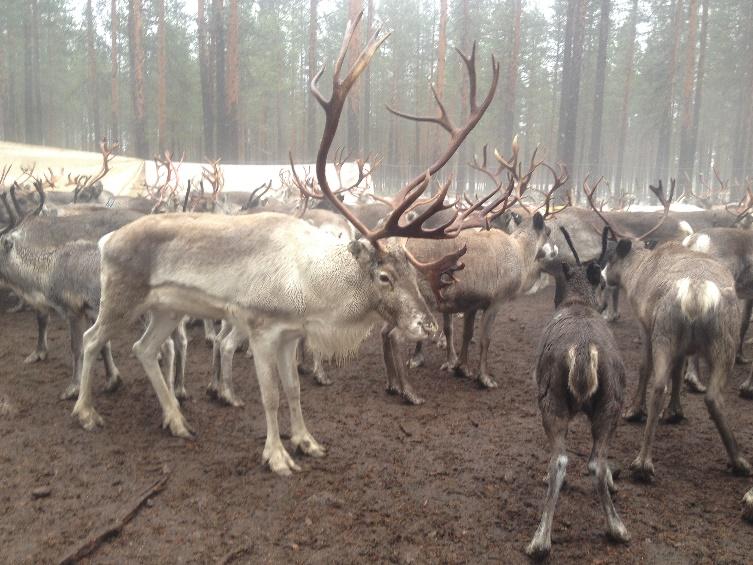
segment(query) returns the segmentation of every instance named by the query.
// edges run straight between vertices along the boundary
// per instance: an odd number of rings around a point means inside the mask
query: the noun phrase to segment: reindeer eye
[[[379,275],[379,281],[383,283],[391,283],[390,277],[385,273],[384,272],[380,272]]]

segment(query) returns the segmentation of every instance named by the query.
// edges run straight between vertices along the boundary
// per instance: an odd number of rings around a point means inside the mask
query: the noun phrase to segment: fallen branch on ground
[[[122,515],[115,523],[104,528],[89,538],[85,540],[63,558],[59,561],[59,565],[70,565],[91,554],[100,546],[105,542],[110,540],[118,536],[126,524],[131,521],[148,499],[162,491],[170,475],[165,475],[144,491]]]

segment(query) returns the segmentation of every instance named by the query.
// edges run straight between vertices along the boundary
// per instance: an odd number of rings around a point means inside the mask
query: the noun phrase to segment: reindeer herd
[[[753,302],[753,231],[748,230],[753,193],[742,203],[680,213],[671,210],[676,185],[650,187],[662,205],[661,212],[606,211],[594,197],[600,183],[583,182],[583,195],[590,206],[581,208],[558,192],[568,181],[567,171],[532,157],[522,164],[516,139],[510,157],[485,152],[471,163],[492,185],[480,199],[449,200],[450,180],[435,185],[434,180],[486,112],[495,95],[500,65],[491,57],[492,78],[484,99],[478,101],[475,50],[460,54],[467,72],[469,113],[456,125],[436,92],[437,116],[414,116],[389,108],[398,117],[439,126],[450,138],[435,162],[391,196],[362,196],[355,205],[341,199],[375,169],[361,160],[356,184],[331,188],[325,170],[348,94],[388,35],[375,32],[347,70],[342,68],[359,19],[349,23],[334,70],[329,98],[318,89],[323,70],[315,76],[310,89],[326,115],[314,176],[301,172],[292,155],[286,186],[301,197],[296,201],[267,197],[271,183],[249,194],[220,194],[223,173],[217,160],[203,174],[213,191],[182,190],[170,153],[156,159],[165,172],[163,184],[141,197],[113,197],[100,187],[117,147],[101,143],[103,166],[96,176],[69,178],[76,190],[56,193],[54,175],[39,180],[30,168],[2,194],[0,282],[36,313],[39,340],[27,363],[47,358],[47,319],[55,312],[69,324],[72,361],[71,380],[60,397],[76,401],[72,413],[87,431],[104,423],[94,407],[92,365],[101,355],[106,375],[105,390],[112,393],[122,384],[109,342],[121,330],[140,323],[146,328],[133,348],[162,406],[163,426],[178,437],[194,436],[181,410],[187,356],[186,321],[203,320],[214,349],[214,373],[207,392],[225,404],[243,406],[233,388],[232,357],[244,343],[253,358],[268,430],[261,459],[280,476],[301,470],[281,440],[278,419],[280,382],[290,410],[290,445],[307,456],[322,457],[327,452],[306,426],[300,402],[299,365],[312,356],[315,379],[327,385],[325,361],[348,362],[375,326],[380,326],[388,393],[400,395],[410,405],[424,402],[409,381],[408,370],[424,363],[422,351],[430,337],[447,349],[443,370],[473,378],[481,388],[495,388],[504,375],[494,374],[489,359],[494,320],[506,303],[554,278],[554,314],[544,330],[534,364],[538,403],[551,450],[543,515],[526,553],[538,559],[550,552],[552,520],[568,462],[564,441],[569,421],[581,411],[590,419],[594,445],[588,465],[605,515],[609,539],[626,543],[630,537],[612,502],[613,479],[607,460],[608,444],[620,418],[646,422],[642,446],[630,469],[635,480],[654,480],[652,446],[660,416],[672,423],[683,419],[680,393],[684,381],[692,391],[702,392],[735,474],[751,475],[751,466],[741,453],[725,412],[723,390],[735,362],[746,363],[742,349]],[[618,319],[621,288],[639,322],[643,357],[637,391],[624,413],[626,370],[608,322]],[[468,357],[478,313],[480,320],[478,372]],[[532,189],[534,173],[549,171],[552,180],[544,190]],[[463,330],[459,354],[453,343],[453,319],[462,316]],[[744,497],[744,516],[753,522],[753,489]],[[753,398],[752,375],[739,388],[742,397]],[[416,342],[412,357],[404,359],[405,341]]]

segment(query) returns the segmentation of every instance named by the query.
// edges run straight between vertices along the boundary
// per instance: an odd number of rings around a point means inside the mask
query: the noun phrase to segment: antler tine
[[[38,194],[40,199],[38,207],[31,213],[37,217],[43,211],[46,199],[46,195],[41,181],[37,180],[34,183],[34,187]]]
[[[559,174],[548,163],[542,163],[551,173],[553,177],[553,184],[551,189],[544,194],[545,198],[545,218],[553,216],[553,212],[550,216],[550,206],[552,197],[557,190],[563,186],[569,179],[567,168],[564,164],[560,163],[557,164],[559,170]],[[572,204],[570,195],[568,192],[568,198],[569,204]]]
[[[20,187],[16,181],[14,181],[9,191],[10,192],[11,200],[19,222],[22,218],[22,211],[19,203],[16,196],[16,192]]]
[[[12,163],[8,165],[3,167],[2,171],[0,174],[0,187],[4,186],[4,181],[5,183],[6,178],[10,171],[13,165],[12,164]]]
[[[602,213],[602,211],[596,205],[593,199],[595,193],[600,184],[604,180],[603,176],[599,178],[592,188],[588,185],[589,181],[590,175],[587,175],[583,182],[583,190],[589,204],[596,214],[611,231],[616,238],[622,238],[622,236],[606,218]]]
[[[413,121],[435,123],[441,127],[450,134],[450,142],[444,153],[427,169],[432,176],[437,173],[450,159],[487,110],[495,94],[499,78],[500,67],[494,56],[491,56],[493,76],[488,92],[481,104],[477,103],[476,96],[475,42],[470,56],[466,56],[462,51],[457,50],[463,60],[468,71],[469,79],[470,103],[470,112],[464,124],[460,127],[454,126],[447,113],[434,87],[432,87],[432,92],[439,109],[440,117],[415,116],[395,110],[387,105],[387,109],[393,114]],[[417,187],[423,183],[423,173],[410,181],[396,194],[395,199],[400,200]]]
[[[663,181],[659,180],[658,186],[649,185],[649,189],[653,192],[664,208],[660,221],[653,227],[641,236],[636,239],[643,240],[658,230],[664,222],[668,216],[675,192],[676,184],[676,179],[670,179],[670,191],[668,199],[665,197],[662,182]]]
[[[305,180],[301,180],[297,173],[291,151],[289,151],[289,159],[292,175],[292,182],[301,194],[301,197],[307,199],[314,199],[321,200],[326,196],[322,193],[316,193],[315,191],[308,188],[308,176]]]

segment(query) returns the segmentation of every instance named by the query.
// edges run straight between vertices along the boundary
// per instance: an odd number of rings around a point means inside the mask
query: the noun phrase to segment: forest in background
[[[437,128],[395,118],[384,109],[386,104],[411,113],[436,113],[429,85],[435,84],[452,116],[464,115],[467,96],[463,65],[454,48],[468,52],[476,40],[479,92],[485,92],[491,78],[491,54],[501,63],[501,78],[494,103],[446,171],[454,173],[460,191],[482,182],[466,164],[486,144],[508,154],[512,137],[517,134],[525,156],[540,142],[545,159],[566,164],[576,185],[588,174],[606,177],[614,194],[644,193],[649,182],[676,176],[681,187],[714,184],[712,166],[730,183],[733,198],[740,195],[745,178],[753,175],[753,2],[749,0],[556,0],[546,13],[527,0],[235,0],[4,0],[0,18],[0,139],[96,151],[101,137],[120,141],[125,154],[146,158],[166,149],[193,162],[221,156],[223,163],[285,163],[290,149],[298,162],[313,162],[323,122],[322,112],[308,90],[308,81],[325,64],[324,93],[348,18],[365,11],[360,41],[377,26],[392,33],[353,92],[336,141],[352,158],[378,153],[384,157],[377,179],[386,192],[398,189],[400,180],[426,167],[443,147],[444,136]]]

